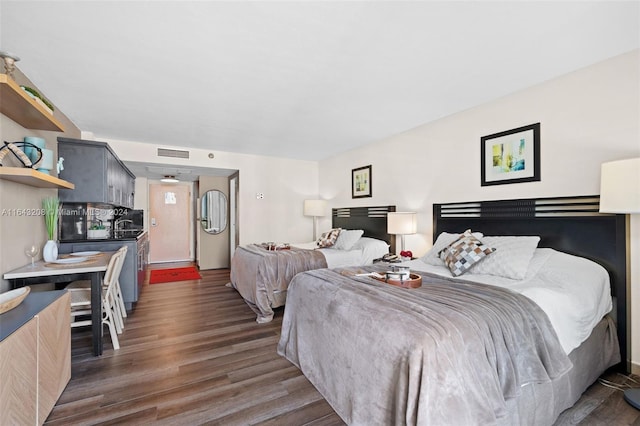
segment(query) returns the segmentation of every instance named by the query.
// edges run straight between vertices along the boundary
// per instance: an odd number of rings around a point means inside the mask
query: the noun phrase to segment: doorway
[[[150,263],[189,261],[193,259],[190,248],[190,232],[192,220],[191,213],[191,186],[176,184],[149,184],[149,232],[150,248],[149,259]]]

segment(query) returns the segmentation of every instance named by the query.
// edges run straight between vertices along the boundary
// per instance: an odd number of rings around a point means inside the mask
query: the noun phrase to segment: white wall
[[[207,167],[239,170],[239,182],[240,195],[238,199],[240,244],[268,241],[293,242],[310,241],[312,233],[312,219],[304,216],[302,211],[304,199],[318,197],[318,166],[317,162],[223,152],[211,150],[189,149],[190,159],[157,157],[157,147],[184,150],[184,147],[162,146],[137,142],[97,138],[108,143],[122,161],[141,161],[162,164],[170,163],[179,166]],[[142,201],[136,194],[136,208],[146,208],[138,204]],[[257,192],[265,195],[263,199],[256,199]],[[214,159],[207,157],[210,152],[214,153]]]
[[[432,204],[445,202],[599,194],[600,163],[608,161],[640,156],[640,51],[636,50],[480,106],[419,127],[359,149],[320,162],[320,194],[333,207],[396,204],[398,211],[418,211],[418,235],[406,236],[406,248],[421,256],[432,244]],[[537,182],[480,187],[480,137],[537,122],[541,122],[541,181]],[[632,360],[640,366],[640,214],[632,218],[632,338]],[[351,169],[372,164],[372,198],[351,200],[350,184]],[[321,230],[331,225],[326,217],[322,222]]]

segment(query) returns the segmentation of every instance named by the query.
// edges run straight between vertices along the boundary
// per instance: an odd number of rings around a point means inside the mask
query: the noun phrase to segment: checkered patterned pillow
[[[479,262],[495,251],[495,249],[486,246],[478,239],[473,236],[470,231],[466,231],[462,236],[440,252],[440,257],[455,277],[462,275]]]
[[[336,242],[341,231],[341,228],[334,228],[327,232],[322,234],[320,238],[317,240],[317,244],[318,248],[325,248],[332,247]]]

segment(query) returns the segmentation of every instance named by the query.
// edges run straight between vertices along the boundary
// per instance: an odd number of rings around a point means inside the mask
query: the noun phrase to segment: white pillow
[[[365,249],[369,248],[382,249],[387,249],[387,253],[390,246],[386,241],[368,237],[361,237],[351,249]]]
[[[378,259],[385,255],[385,254],[389,253],[389,244],[385,241],[373,238],[367,237],[361,237],[352,248],[352,250],[362,250],[362,258],[370,261],[362,262],[362,264],[368,264],[372,263],[374,259]]]
[[[442,232],[438,237],[435,242],[433,246],[420,260],[425,263],[430,264],[436,266],[440,266],[445,265],[443,261],[439,256],[440,251],[447,247],[462,236],[462,234],[456,234],[452,233]],[[473,232],[472,235],[477,239],[481,239],[483,236],[483,234],[479,232]]]
[[[473,274],[486,274],[521,280],[525,278],[529,264],[541,238],[537,236],[484,236],[481,241],[486,245],[495,249],[493,253],[473,268]]]
[[[362,236],[364,232],[363,230],[348,230],[342,229],[340,232],[336,242],[331,248],[335,249],[344,250],[351,250],[358,241]]]

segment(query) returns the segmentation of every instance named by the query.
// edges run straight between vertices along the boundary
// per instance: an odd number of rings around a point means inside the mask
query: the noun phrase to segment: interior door
[[[191,220],[190,209],[191,192],[189,186],[176,184],[149,184],[149,242],[150,246],[149,259],[150,263],[186,261],[192,260],[190,254],[190,224]]]

